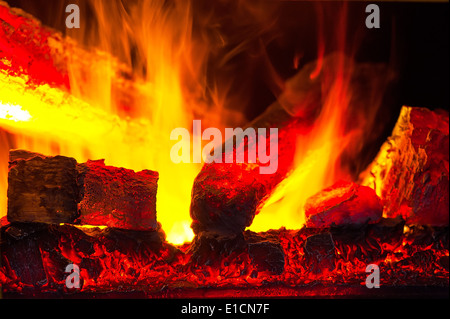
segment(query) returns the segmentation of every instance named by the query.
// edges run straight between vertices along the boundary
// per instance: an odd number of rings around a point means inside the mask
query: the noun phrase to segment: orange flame
[[[0,110],[0,125],[15,134],[14,146],[49,155],[59,154],[74,157],[80,162],[92,159],[104,158],[108,164],[137,170],[150,169],[158,171],[160,175],[157,202],[158,219],[166,232],[168,241],[177,244],[192,240],[193,235],[190,225],[189,207],[192,184],[201,164],[174,164],[170,159],[170,150],[174,143],[169,138],[171,130],[177,127],[190,128],[195,111],[201,111],[204,107],[201,100],[202,62],[203,48],[195,45],[192,35],[192,14],[189,2],[178,2],[172,6],[166,6],[160,1],[139,1],[127,11],[118,1],[106,4],[102,1],[91,1],[99,27],[94,28],[84,19],[82,29],[91,31],[85,35],[69,32],[74,39],[97,51],[90,53],[75,50],[67,55],[67,70],[70,82],[70,95],[63,90],[46,85],[30,86],[26,75],[0,74],[0,94],[2,98]],[[137,76],[135,80],[127,82],[120,74],[128,70]],[[55,42],[48,45],[62,45]],[[6,194],[6,186],[1,190]],[[7,206],[2,203],[2,210]],[[120,61],[112,57],[116,55]]]
[[[326,41],[323,33],[325,30],[324,19],[327,7],[317,6],[319,38],[316,64],[309,75],[310,84],[315,81],[320,83],[321,96],[319,105],[320,113],[311,131],[306,135],[298,135],[297,139],[296,152],[293,167],[287,178],[281,182],[264,203],[249,229],[257,232],[284,227],[291,229],[300,229],[305,222],[304,205],[308,198],[341,179],[351,180],[352,176],[342,158],[344,152],[352,153],[350,157],[355,158],[361,146],[369,140],[370,132],[376,127],[375,116],[381,104],[381,97],[384,92],[386,84],[390,81],[386,65],[364,64],[357,64],[351,57],[342,52],[348,52],[347,25],[347,4],[343,3],[337,15],[339,23],[332,45]],[[364,93],[358,85],[358,79],[362,73],[371,74],[366,80],[371,81]],[[376,69],[381,67],[388,75],[385,80],[377,73]],[[353,51],[356,43],[351,43]],[[325,52],[336,52],[329,54],[325,56]]]
[[[299,135],[297,139],[296,152],[293,169],[287,178],[282,181],[268,199],[255,219],[249,229],[255,231],[265,231],[269,229],[276,229],[284,226],[289,229],[299,229],[304,224],[305,219],[303,206],[308,198],[320,191],[334,182],[343,172],[335,169],[341,152],[350,138],[343,133],[343,118],[349,102],[349,78],[344,77],[344,70],[352,67],[344,62],[345,57],[341,56],[337,62],[337,76],[330,88],[323,103],[323,108],[311,132],[307,135]]]
[[[93,10],[96,24],[87,19],[81,19],[81,29],[66,30],[70,38],[62,39],[48,37],[46,45],[64,57],[58,61],[63,64],[67,74],[69,91],[46,84],[32,85],[26,74],[8,73],[0,69],[0,126],[15,135],[12,142],[0,131],[2,142],[0,153],[5,164],[9,145],[49,155],[62,155],[74,157],[80,162],[104,158],[107,164],[136,170],[149,169],[159,171],[157,203],[158,220],[167,234],[167,240],[177,245],[193,239],[189,209],[193,181],[201,168],[201,164],[174,164],[170,158],[170,151],[174,143],[169,137],[172,130],[178,127],[191,128],[192,119],[203,119],[207,126],[225,128],[226,114],[223,108],[230,86],[218,87],[218,82],[208,83],[206,73],[208,59],[218,48],[223,49],[228,43],[215,26],[209,26],[207,17],[201,17],[198,23],[208,26],[210,34],[196,32],[193,17],[193,1],[179,1],[169,4],[159,1],[139,0],[127,5],[115,1],[107,4],[100,0],[90,0],[89,5]],[[335,171],[341,149],[345,147],[353,132],[344,133],[344,117],[351,95],[348,78],[352,68],[342,59],[338,59],[331,75],[324,66],[325,44],[323,37],[319,33],[318,63],[309,78],[316,80],[320,78],[327,83],[327,91],[322,99],[322,110],[315,126],[308,136],[298,136],[295,169],[278,187],[250,228],[257,231],[280,227],[299,228],[303,223],[302,208],[306,199],[343,176],[346,172],[340,169]],[[238,2],[236,15],[246,16],[254,14],[259,24],[269,29],[273,22],[272,11],[263,6],[259,8]],[[0,217],[6,214],[6,186],[7,168],[2,166],[0,173]],[[241,41],[231,48],[218,64],[222,65],[246,48],[247,39]],[[346,11],[344,6],[337,44],[341,49],[345,44],[345,27]],[[325,12],[319,9],[319,32],[324,32]],[[242,121],[242,112],[237,110],[234,114],[234,123]],[[77,48],[72,39],[88,48],[89,52]],[[1,64],[13,67],[12,62],[2,58]],[[294,63],[297,68],[300,60],[298,55]],[[251,28],[252,32],[259,34],[259,28]]]

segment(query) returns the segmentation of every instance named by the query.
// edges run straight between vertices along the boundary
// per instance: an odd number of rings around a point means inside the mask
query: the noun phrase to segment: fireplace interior
[[[2,298],[125,298],[360,297],[449,297],[449,223],[448,2],[378,2],[380,28],[367,28],[367,2],[259,1],[222,1],[212,4],[207,1],[74,1],[80,10],[80,28],[67,28],[67,0],[54,1],[50,8],[46,1],[0,1],[0,285]],[[240,145],[221,140],[208,150],[219,162],[196,161],[196,146],[203,154],[210,140],[195,129],[199,119],[203,130],[213,126],[225,137],[227,128],[255,129]],[[190,133],[188,144],[179,144],[190,162],[175,163],[172,156],[177,140],[170,137],[176,127]],[[265,164],[260,145],[277,146],[276,171],[262,175]],[[239,163],[241,153],[247,160]],[[251,161],[252,152],[259,155]]]

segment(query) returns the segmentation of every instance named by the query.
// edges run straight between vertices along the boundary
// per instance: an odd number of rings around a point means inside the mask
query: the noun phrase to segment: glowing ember
[[[0,268],[0,280],[5,292],[46,292],[67,291],[64,270],[68,262],[80,266],[81,288],[78,292],[139,291],[157,295],[171,290],[207,287],[212,288],[223,288],[276,287],[282,296],[284,288],[302,287],[311,283],[327,286],[339,284],[348,287],[364,287],[367,275],[365,270],[368,263],[377,264],[382,274],[380,281],[381,286],[410,286],[427,284],[448,285],[448,228],[432,228],[414,227],[404,234],[402,220],[384,219],[378,223],[357,229],[340,228],[314,229],[303,228],[297,231],[283,229],[257,234],[246,231],[240,241],[227,242],[218,250],[203,256],[209,263],[198,264],[194,261],[192,253],[186,245],[178,249],[162,241],[158,233],[144,233],[105,228],[74,227],[69,225],[31,227],[27,225],[19,225],[2,227],[4,242],[9,244],[2,247],[3,268]],[[278,255],[285,256],[280,264]],[[267,253],[257,256],[258,251]],[[219,237],[214,245],[221,242]]]

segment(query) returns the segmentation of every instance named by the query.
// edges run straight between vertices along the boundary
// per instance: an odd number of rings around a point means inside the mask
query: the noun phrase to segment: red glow
[[[35,21],[13,14],[4,6],[0,6],[0,19],[10,24],[0,28],[0,50],[3,59],[0,63],[0,68],[5,69],[16,74],[25,74],[31,77],[34,84],[52,84],[58,87],[70,88],[69,79],[67,73],[56,62],[52,60],[52,50],[48,43],[49,39],[52,35],[51,31],[44,28]],[[10,61],[11,65],[5,66],[3,61]],[[38,32],[41,37],[37,38],[34,35]],[[54,41],[58,39],[50,39]]]
[[[378,264],[382,273],[381,285],[414,285],[426,280],[437,283],[448,283],[448,271],[442,263],[442,259],[448,258],[448,248],[442,249],[446,238],[436,239],[433,243],[420,242],[420,238],[412,232],[385,235],[381,236],[377,227],[370,227],[356,231],[330,229],[334,245],[328,248],[324,245],[317,247],[307,243],[315,236],[328,236],[325,230],[316,230],[304,228],[298,231],[291,231],[283,229],[258,234],[269,240],[276,238],[280,243],[285,255],[285,268],[279,275],[261,268],[254,262],[246,249],[220,255],[210,264],[198,264],[192,260],[192,255],[187,244],[176,248],[167,243],[152,239],[143,233],[128,233],[116,230],[91,228],[79,230],[71,226],[51,226],[47,231],[55,238],[57,245],[53,247],[45,240],[38,241],[43,270],[46,278],[45,283],[25,283],[16,275],[6,252],[2,252],[3,265],[0,272],[0,281],[5,291],[13,291],[20,292],[27,287],[45,291],[54,291],[59,287],[65,287],[63,268],[69,263],[76,263],[81,268],[82,287],[81,292],[132,291],[156,292],[165,287],[199,288],[203,287],[232,288],[266,287],[275,284],[285,287],[297,287],[312,283],[328,285],[344,284],[350,286],[362,286],[366,277],[365,269],[368,263]],[[139,240],[132,236],[144,236]],[[253,236],[249,231],[244,236]],[[365,232],[371,236],[360,236]]]

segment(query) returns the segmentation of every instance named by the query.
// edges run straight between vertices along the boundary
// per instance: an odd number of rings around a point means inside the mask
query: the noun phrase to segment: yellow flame
[[[12,105],[8,103],[4,104],[1,100],[0,103],[0,119],[11,120],[16,122],[21,121],[29,121],[31,118],[31,116],[27,110],[23,110],[21,106],[19,105]]]
[[[307,136],[299,135],[297,139],[296,151],[293,169],[288,176],[276,188],[269,197],[254,220],[249,229],[256,232],[283,227],[290,229],[299,229],[305,223],[304,205],[307,199],[333,183],[343,172],[335,169],[336,163],[340,156],[340,152],[349,140],[349,136],[345,136],[342,131],[342,117],[349,103],[348,79],[340,77],[336,79],[323,102],[323,109],[312,130]]]
[[[189,215],[190,193],[192,183],[200,168],[199,164],[174,164],[170,159],[170,148],[173,142],[169,140],[171,126],[161,127],[145,118],[125,119],[96,107],[61,90],[45,85],[31,87],[27,83],[28,78],[10,75],[0,71],[0,94],[3,98],[0,110],[0,126],[15,134],[15,146],[48,155],[62,155],[74,157],[80,162],[90,159],[105,158],[109,165],[131,168],[135,170],[152,169],[160,172],[160,179],[158,183],[157,204],[158,220],[162,225],[170,243],[180,244],[193,238],[193,233],[189,226],[191,220]],[[2,177],[1,186],[2,198],[6,198],[7,179]],[[6,202],[2,203],[2,216],[6,214]]]

